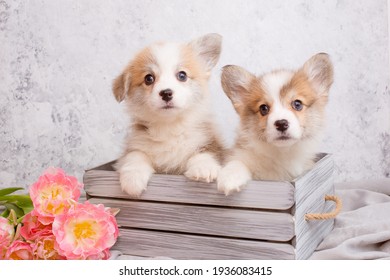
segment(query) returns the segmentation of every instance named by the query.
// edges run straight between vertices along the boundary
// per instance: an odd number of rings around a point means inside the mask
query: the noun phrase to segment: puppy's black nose
[[[172,100],[173,96],[173,91],[170,89],[167,89],[160,91],[159,95],[163,98],[161,99],[167,102],[171,100]]]
[[[289,126],[289,124],[287,120],[285,119],[281,119],[283,120],[279,120],[275,121],[274,125],[275,125],[277,130],[283,132],[287,130]]]

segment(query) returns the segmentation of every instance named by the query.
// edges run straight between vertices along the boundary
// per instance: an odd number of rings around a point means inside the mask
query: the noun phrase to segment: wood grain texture
[[[103,204],[108,207],[117,208],[121,209],[119,213],[116,217],[119,225],[122,227],[126,227],[186,233],[193,233],[205,235],[243,238],[263,240],[282,241],[289,241],[295,236],[293,216],[289,213],[257,211],[237,209],[230,208],[184,205],[162,203],[133,201],[127,201],[115,199],[103,199],[93,198],[88,201],[95,204]]]
[[[85,190],[92,203],[103,203],[104,205],[122,209],[117,217],[120,228],[121,236],[114,248],[120,250],[124,253],[146,257],[155,257],[162,256],[179,259],[308,259],[323,238],[333,229],[334,220],[316,221],[306,221],[303,216],[307,213],[329,212],[333,208],[333,204],[324,200],[326,194],[334,194],[333,183],[333,163],[331,155],[319,154],[316,165],[292,182],[262,181],[252,181],[240,192],[227,197],[217,192],[216,184],[191,181],[183,176],[159,174],[153,175],[146,190],[138,201],[132,199],[120,189],[118,173],[112,169],[112,162],[85,172],[84,178]]]
[[[287,243],[277,243],[236,239],[200,236],[187,234],[161,232],[144,230],[128,229],[122,228],[121,235],[115,245],[112,249],[121,251],[125,254],[146,257],[167,257],[175,259],[219,260],[230,259],[264,259],[268,260],[275,259],[295,259],[294,247]]]
[[[250,208],[261,209],[285,210],[291,208],[294,204],[294,186],[289,182],[263,181],[250,181],[248,184],[241,192],[226,196],[217,191],[216,183],[208,183],[192,181],[181,175],[170,175],[154,174],[149,182],[148,187],[139,200],[148,201],[155,201],[192,204]],[[118,173],[114,171],[96,170],[87,170],[84,176],[85,191],[89,197],[106,197],[128,199],[132,199],[125,193],[121,191]]]
[[[295,215],[296,247],[296,254],[298,259],[307,259],[313,252],[326,235],[332,230],[334,223],[334,219],[310,221],[306,221],[304,217],[305,213],[323,213],[330,212],[335,206],[330,202],[325,202],[325,195],[330,194],[334,194],[333,177],[333,161],[330,155],[326,155],[320,159],[312,169],[298,178],[294,183],[296,189],[295,196],[296,200]]]

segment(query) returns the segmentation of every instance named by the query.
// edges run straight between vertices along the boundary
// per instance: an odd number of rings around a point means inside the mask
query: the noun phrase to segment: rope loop
[[[334,195],[326,195],[325,197],[325,201],[331,201],[335,202],[336,206],[334,210],[332,212],[326,213],[309,213],[305,214],[305,220],[320,220],[333,219],[338,215],[341,210],[342,206],[342,202],[340,198]]]

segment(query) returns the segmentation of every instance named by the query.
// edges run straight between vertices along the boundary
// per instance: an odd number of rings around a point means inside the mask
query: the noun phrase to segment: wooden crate
[[[117,220],[120,227],[120,237],[113,248],[121,251],[125,254],[147,257],[155,257],[162,256],[177,259],[307,259],[322,240],[333,228],[333,220],[305,221],[305,213],[330,212],[334,207],[333,203],[324,201],[325,195],[334,193],[333,182],[333,162],[330,154],[319,154],[315,167],[292,182],[266,181],[252,181],[240,192],[227,196],[217,192],[216,184],[191,181],[183,176],[154,174],[149,182],[147,191],[137,200],[132,199],[120,189],[118,173],[112,169],[113,162],[85,171],[84,180],[87,197],[91,203],[102,203],[106,206],[120,208]]]

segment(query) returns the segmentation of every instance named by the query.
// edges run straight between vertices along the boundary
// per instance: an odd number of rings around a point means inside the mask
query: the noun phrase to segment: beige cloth
[[[335,184],[336,194],[343,200],[343,207],[342,212],[335,218],[335,226],[331,233],[326,237],[313,254],[310,259],[355,259],[359,260],[376,259],[390,259],[390,179],[381,179],[375,180],[343,183]]]

